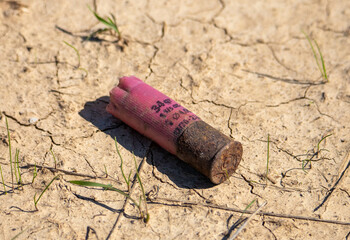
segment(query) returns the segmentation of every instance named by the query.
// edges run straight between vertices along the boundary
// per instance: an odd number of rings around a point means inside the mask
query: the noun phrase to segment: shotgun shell
[[[107,107],[107,111],[143,135],[151,139],[168,151],[195,168],[210,179],[215,184],[219,184],[226,180],[237,168],[241,159],[243,150],[241,143],[232,140],[228,137],[206,123],[194,114],[173,100],[157,90],[153,88],[134,76],[121,78],[117,87],[113,88],[110,92],[110,101]]]

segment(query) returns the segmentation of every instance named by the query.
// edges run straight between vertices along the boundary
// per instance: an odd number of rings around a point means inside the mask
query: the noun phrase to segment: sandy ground
[[[249,210],[253,211],[264,202],[268,203],[239,235],[237,239],[350,239],[350,132],[350,2],[341,0],[233,1],[226,0],[190,1],[141,0],[135,1],[96,1],[97,12],[104,17],[111,12],[115,14],[124,42],[117,43],[115,37],[105,33],[84,42],[89,34],[102,27],[86,6],[93,6],[93,1],[34,0],[22,1],[20,5],[1,0],[0,21],[0,161],[8,194],[0,185],[0,239],[10,239],[20,234],[16,239],[226,239],[237,230],[243,217],[237,210],[243,210],[255,199]],[[190,109],[208,123],[243,144],[244,152],[242,161],[236,173],[225,183],[215,186],[199,173],[106,112],[109,90],[118,83],[118,78],[125,75],[135,75]],[[70,184],[69,180],[91,180],[127,190],[121,176],[120,163],[114,144],[114,136],[118,139],[126,173],[135,172],[132,151],[135,155],[148,199],[149,224],[139,221],[137,209],[120,194],[95,188],[85,188]],[[12,191],[5,117],[8,118],[12,140],[12,152],[20,150],[19,158],[24,186],[22,190],[17,187]],[[321,77],[310,47],[301,29],[317,41],[324,57],[329,77],[328,83]],[[60,173],[61,177],[53,182],[38,203],[39,211],[35,211],[33,200],[35,194],[39,195],[52,178]],[[78,59],[74,50],[62,42],[69,42],[79,50],[83,70],[77,68]],[[141,190],[134,180],[130,194],[137,199]],[[269,173],[266,181],[267,149],[268,134],[270,138]],[[34,169],[31,163],[42,167],[32,185]],[[331,133],[320,145],[321,152],[316,155],[318,142]],[[57,171],[50,150],[55,153],[57,160]],[[301,165],[312,159],[303,170]],[[71,175],[84,173],[85,177]]]

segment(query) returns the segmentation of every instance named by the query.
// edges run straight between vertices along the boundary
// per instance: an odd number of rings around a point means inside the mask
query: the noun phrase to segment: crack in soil
[[[309,99],[304,96],[300,97],[299,97],[292,99],[282,102],[272,105],[265,105],[265,107],[280,107],[278,106],[289,104],[293,102],[301,100],[306,100],[304,99],[311,100]]]
[[[347,195],[350,199],[350,194],[347,190],[340,188],[339,189],[339,190],[347,194]]]
[[[207,202],[209,201],[206,197],[202,196],[204,195],[202,194],[197,190],[193,188],[191,188],[189,189],[195,192],[195,194],[196,194],[201,198]]]
[[[222,0],[218,0],[221,6],[220,10],[214,15],[210,22],[214,27],[222,31],[223,31],[224,35],[228,37],[228,41],[225,42],[230,42],[234,40],[234,39],[230,33],[228,32],[227,28],[219,26],[215,20],[215,18],[216,18],[221,15],[223,11],[226,7],[226,5],[224,1]]]
[[[233,135],[233,130],[231,126],[230,127],[230,123],[233,111],[233,108],[231,108],[229,117],[227,122],[227,126],[229,129],[230,133],[230,137],[233,138],[234,138]]]
[[[251,182],[251,181],[246,178],[243,174],[240,174],[244,181],[249,185],[251,189],[250,188],[250,193],[258,197],[263,199],[263,197],[256,193],[254,193],[254,186]]]
[[[346,240],[350,239],[350,230],[347,235],[345,237]]]
[[[150,72],[145,78],[145,83],[146,81],[154,72],[152,68],[152,65],[155,58],[159,50],[159,48],[157,46],[153,45],[153,47],[155,50],[153,54],[153,55],[149,61],[148,66],[148,68]]]
[[[216,106],[225,107],[223,108],[232,109],[236,109],[235,107],[229,106],[225,104],[219,103],[217,103],[214,101],[206,99],[204,99],[197,101],[193,100],[193,104],[198,104],[204,102],[212,104]]]
[[[266,223],[267,222],[263,219],[265,218],[264,216],[263,218],[262,226],[268,230],[272,235],[275,240],[277,240],[278,239],[271,229],[269,228],[265,225]]]
[[[43,118],[38,120],[35,124],[27,123],[29,124],[23,123],[14,117],[10,115],[5,112],[3,112],[3,113],[6,117],[15,121],[15,122],[21,126],[28,127],[34,127],[35,129],[47,134],[41,136],[44,136],[49,137],[52,144],[57,145],[55,146],[60,146],[60,144],[56,143],[53,138],[52,133],[48,130],[46,130],[42,128],[38,127],[37,123],[38,124],[41,121],[46,119],[56,111],[53,111],[48,114],[48,115]]]

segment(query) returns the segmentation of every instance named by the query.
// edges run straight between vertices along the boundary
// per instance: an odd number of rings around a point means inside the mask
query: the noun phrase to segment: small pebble
[[[29,121],[30,124],[33,124],[38,121],[38,118],[34,117],[32,118],[30,118]]]

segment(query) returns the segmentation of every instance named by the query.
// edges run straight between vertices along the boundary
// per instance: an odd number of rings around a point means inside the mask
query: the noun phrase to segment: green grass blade
[[[14,184],[13,173],[12,158],[11,142],[10,130],[9,132],[9,130],[7,117],[5,116],[6,125],[8,137],[9,153],[10,163],[11,169],[11,173],[12,189],[14,193]]]
[[[50,151],[53,157],[55,166],[55,170],[57,167],[57,165],[56,158],[51,148]]]
[[[226,178],[229,182],[230,184],[231,182],[229,178],[228,172],[226,168],[222,168],[223,172],[224,171]]]
[[[333,134],[328,134],[330,135],[327,135],[320,140],[317,145],[317,153],[321,152],[320,151],[320,145],[322,141],[323,141],[327,138]]]
[[[37,204],[45,192],[53,182],[53,181],[57,179],[60,175],[56,175],[58,176],[55,176],[45,188],[39,196],[37,200],[36,197],[36,193],[34,196],[34,202],[36,210],[38,210],[37,205]]]
[[[106,178],[108,178],[108,174],[106,165],[104,163],[105,175],[106,173]]]
[[[265,202],[259,206],[258,209],[253,212],[245,221],[237,230],[233,235],[228,238],[230,240],[236,239],[236,238],[238,235],[246,226],[251,220],[261,209],[263,207],[268,203],[266,202]]]
[[[108,18],[108,22],[109,20],[112,29],[117,33],[119,33],[118,27],[117,26],[115,22],[113,22],[113,21],[109,16]]]
[[[21,175],[21,173],[19,165],[19,149],[18,151],[18,155],[17,153],[16,155],[16,167],[18,174],[18,182],[22,188],[23,190]],[[17,150],[16,148],[16,154],[17,152]]]
[[[34,168],[33,175],[32,184],[33,184],[35,179],[37,176],[37,171],[36,164],[34,164]]]
[[[1,164],[0,165],[0,172],[2,180],[2,182],[5,194],[7,194],[6,187],[5,187],[3,174]]]
[[[256,200],[255,199],[253,200],[248,204],[244,210],[244,212],[248,210],[253,204]]]
[[[81,186],[99,187],[104,188],[104,189],[113,191],[117,192],[131,200],[138,208],[139,206],[139,205],[135,200],[130,197],[130,195],[121,190],[116,188],[111,185],[102,184],[100,183],[87,181],[73,180],[74,181],[69,181],[70,183]]]
[[[118,35],[120,38],[120,33],[116,23],[115,17],[112,13],[111,15],[113,19],[113,20],[109,17],[108,16],[107,20],[98,15],[97,12],[96,12],[89,7],[91,6],[88,6],[89,10],[92,12],[99,22],[100,22],[105,25],[109,28],[113,29]]]
[[[23,230],[17,234],[12,238],[10,239],[13,240],[14,240],[18,238],[21,234],[27,230],[27,228]]]
[[[140,177],[139,175],[138,168],[136,160],[134,153],[133,156],[136,170],[136,174],[137,180],[140,186],[144,199],[145,200],[146,200],[144,188]]]
[[[116,22],[116,18],[115,18],[114,14],[110,13],[112,18],[113,18],[113,21],[111,20],[113,22],[116,29],[116,33],[117,32],[119,38],[121,38],[121,34],[119,30],[118,26]]]
[[[309,44],[312,50],[317,66],[320,72],[323,77],[327,82],[329,81],[325,65],[324,59],[322,53],[318,44],[315,40],[313,40],[315,44],[317,49],[318,55],[317,54],[310,38],[303,30],[302,32],[305,36],[306,37]],[[321,62],[321,64],[320,65],[319,58]]]
[[[131,179],[130,181],[132,172],[131,169],[128,176],[128,181],[130,184]]]
[[[115,23],[116,27],[117,27],[116,23],[116,19],[114,14],[110,13],[111,16],[113,20],[109,20],[114,23]]]
[[[76,180],[72,181],[69,181],[70,183],[81,186],[99,187],[103,188],[107,190],[115,191],[123,195],[124,196],[129,198],[129,195],[123,191],[112,186],[113,185],[108,185],[95,182],[85,181]]]
[[[15,178],[16,180],[17,185],[18,183],[17,168],[17,163],[19,152],[18,148],[17,150],[16,148],[15,159],[13,164],[15,165],[13,166]]]
[[[143,199],[142,195],[140,195],[139,198],[139,206],[141,206],[142,199]]]
[[[255,199],[251,201],[246,207],[243,211],[240,217],[238,218],[241,218],[246,211],[253,205],[256,200],[257,199]]]
[[[311,40],[309,36],[303,31],[302,32],[305,36],[306,37],[309,44],[312,50],[317,66],[318,67],[320,72],[322,73],[322,70],[319,62],[318,57],[315,50]]]
[[[324,77],[326,81],[328,81],[328,77],[324,61],[322,53],[317,42],[315,41],[314,41],[318,51],[322,65],[323,72],[322,70],[321,72],[323,73],[323,77]]]
[[[146,215],[146,217],[144,217],[142,211],[141,213],[141,208],[140,210],[141,214],[141,217],[145,218],[144,219],[145,223],[148,223],[150,216],[148,212],[147,202],[145,193],[144,189],[139,173],[137,164],[136,159],[134,153],[133,154],[134,161],[135,165],[136,173],[137,180],[140,186],[142,193],[142,197],[144,201],[145,205]],[[140,198],[141,200],[141,195]],[[140,205],[141,207],[141,204]]]
[[[80,66],[80,55],[78,50],[72,45],[65,41],[63,41],[64,43],[70,47],[76,52],[78,59],[78,64],[76,68],[78,69]]]
[[[269,171],[269,152],[270,138],[268,133],[267,146],[267,157],[266,172],[266,179],[267,179]]]
[[[113,25],[113,21],[112,23],[110,22],[109,22],[100,16],[93,10],[88,6],[89,10],[92,12],[99,22],[100,22],[111,28],[115,29]]]
[[[144,222],[147,223],[148,223],[150,219],[150,215],[147,211],[146,213],[146,217],[144,218]]]
[[[123,170],[123,159],[119,151],[117,143],[116,137],[114,138],[115,142],[115,146],[117,151],[117,153],[121,161],[120,167],[122,175],[127,185],[128,189],[129,192],[130,189],[130,178],[131,172],[130,172],[128,180],[126,177]]]
[[[84,78],[87,78],[88,76],[88,71],[84,68],[81,67],[77,69],[85,72],[85,74],[86,74]]]
[[[306,174],[307,172],[305,169],[306,165],[310,162],[310,159],[306,159],[302,160],[302,169]]]

